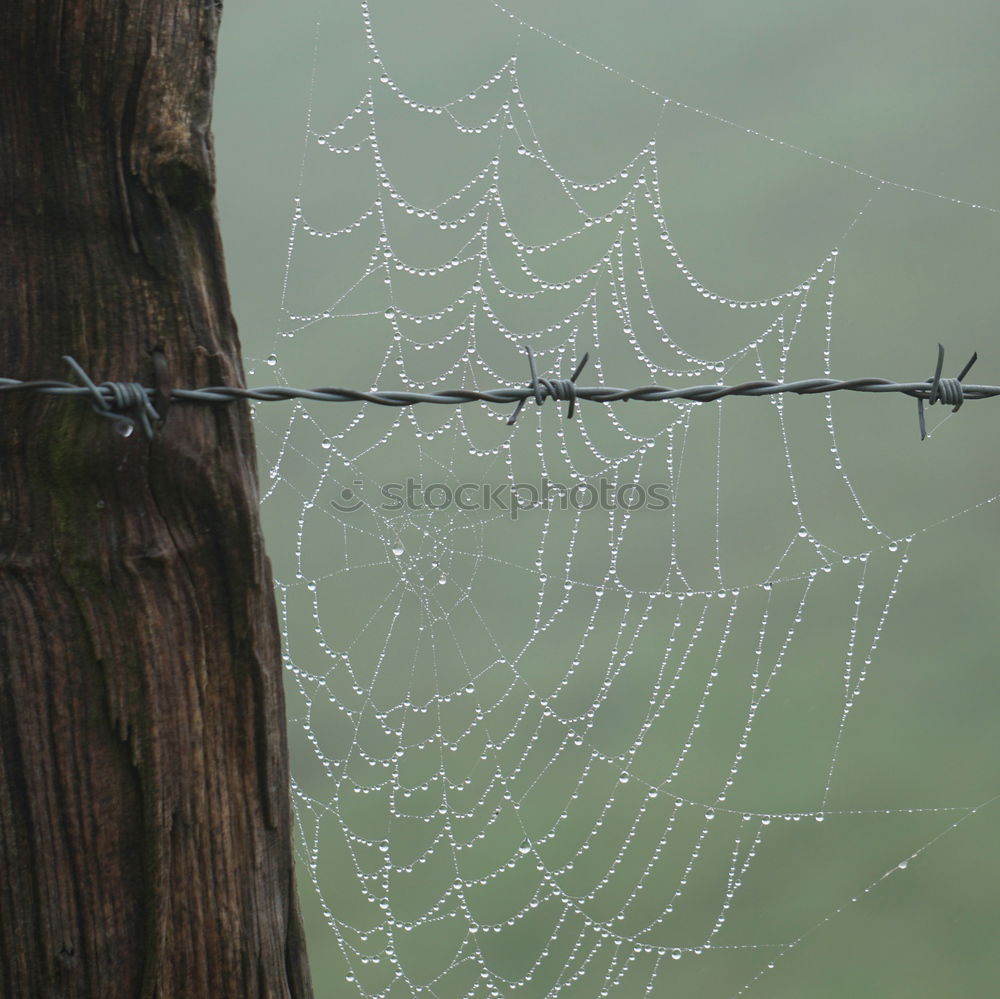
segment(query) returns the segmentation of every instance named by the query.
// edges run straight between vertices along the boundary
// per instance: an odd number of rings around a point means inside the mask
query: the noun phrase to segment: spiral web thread
[[[838,794],[838,771],[918,534],[895,537],[871,518],[844,462],[831,400],[813,400],[822,455],[802,453],[791,400],[746,400],[761,418],[682,401],[584,410],[569,424],[557,408],[528,406],[513,429],[498,408],[475,404],[448,412],[295,405],[290,416],[256,413],[265,461],[264,509],[292,538],[275,557],[293,717],[301,721],[302,743],[293,789],[305,863],[334,946],[311,950],[361,997],[739,995],[752,990],[779,961],[982,807],[986,801],[870,807]],[[792,287],[751,300],[731,298],[703,283],[672,239],[660,133],[674,105],[661,96],[652,136],[602,180],[578,180],[548,156],[520,78],[518,46],[534,30],[498,7],[511,52],[460,97],[434,105],[410,95],[380,47],[379,12],[362,3],[354,41],[364,83],[351,111],[326,121],[324,92],[314,83],[291,229],[281,327],[272,353],[252,363],[290,385],[337,362],[378,386],[430,392],[444,386],[524,385],[526,345],[550,378],[563,374],[588,350],[601,382],[666,381],[785,377],[801,344],[830,376],[840,250],[871,205],[902,186],[856,171],[861,196],[841,224],[842,235]],[[382,148],[398,121],[424,142],[481,164],[439,201],[408,195],[407,162]],[[788,911],[786,859],[873,840],[880,849],[854,857],[850,883],[817,884],[809,902]],[[506,205],[518,195],[509,171],[518,160],[546,179],[566,210],[547,239],[522,236]],[[681,300],[734,320],[728,346],[708,356],[676,331],[665,303]],[[834,545],[802,494],[819,466],[847,527]],[[733,458],[732,439],[751,447],[763,427],[776,458],[767,487]],[[769,528],[756,544],[756,515],[733,510],[732,497],[760,488]],[[573,503],[531,493],[545,481],[575,490]],[[819,698],[815,735],[786,753]],[[402,502],[407,480],[420,487],[419,502]],[[651,485],[659,483],[670,502],[654,508]],[[488,510],[482,483],[502,490]],[[590,503],[603,486],[614,501]],[[951,516],[995,502],[991,495]],[[809,612],[828,625],[809,630]]]

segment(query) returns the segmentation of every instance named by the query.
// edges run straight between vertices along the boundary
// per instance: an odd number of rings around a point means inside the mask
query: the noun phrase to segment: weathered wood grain
[[[282,675],[271,575],[259,530],[254,445],[246,406],[174,406],[155,441],[122,437],[78,401],[25,395],[0,399],[0,995],[3,999],[157,997],[309,997],[311,992],[294,883]],[[16,378],[69,377],[60,355],[73,354],[95,380],[153,381],[153,351],[165,353],[174,384],[241,383],[242,369],[215,212],[211,103],[220,4],[194,0],[6,0],[0,11],[0,373]]]

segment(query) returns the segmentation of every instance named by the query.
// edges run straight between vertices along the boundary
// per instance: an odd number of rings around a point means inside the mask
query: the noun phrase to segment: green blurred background
[[[684,262],[706,287],[735,299],[769,298],[807,279],[839,245],[830,368],[836,377],[927,378],[940,340],[952,375],[975,349],[982,356],[968,381],[1000,382],[995,289],[1000,233],[996,108],[1000,8],[994,3],[665,3],[540,0],[507,8],[542,31],[525,30],[485,0],[373,0],[372,16],[385,70],[418,102],[456,100],[496,71],[516,48],[523,96],[540,144],[559,173],[590,183],[619,173],[655,135],[664,218]],[[784,422],[807,543],[792,548],[783,574],[800,578],[822,552],[871,553],[857,642],[869,645],[899,561],[888,540],[910,537],[909,560],[843,738],[827,809],[865,812],[769,830],[718,942],[764,944],[805,938],[746,992],[762,997],[996,996],[1000,962],[1000,803],[986,805],[832,919],[825,918],[965,814],[895,810],[982,804],[1000,790],[997,655],[997,404],[973,402],[920,443],[914,403],[899,397],[840,395],[831,403],[838,453],[831,455],[822,398],[788,399]],[[347,225],[375,196],[371,160],[303,153],[307,110],[317,133],[331,128],[361,99],[370,71],[358,3],[297,0],[282,5],[246,0],[225,10],[215,113],[219,200],[232,293],[251,384],[399,386],[397,369],[382,364],[392,337],[383,287],[361,287],[341,310],[367,315],[302,324],[288,315],[322,312],[356,281],[372,240],[297,241],[285,284],[294,196],[319,229]],[[353,405],[270,406],[257,410],[268,549],[287,594],[288,654],[302,670],[323,675],[330,663],[315,634],[314,599],[329,647],[355,644],[350,658],[366,689],[389,627],[382,605],[398,583],[398,564],[387,554],[397,528],[416,573],[433,560],[448,579],[435,600],[473,592],[507,651],[521,648],[534,606],[542,521],[360,520],[355,534],[313,511],[357,472],[370,485],[447,468],[449,480],[497,481],[498,464],[471,457],[453,429],[417,445],[454,413],[422,411],[364,459],[330,473],[321,441],[332,437],[353,459],[394,425],[395,414],[379,410],[352,431]],[[692,591],[713,587],[716,495],[726,587],[759,585],[798,529],[777,408],[765,400],[735,399],[691,413],[673,536],[651,510],[636,513],[621,552],[621,579],[637,590],[661,587],[672,536]],[[774,693],[755,725],[751,754],[726,804],[737,810],[810,813],[818,809],[843,701],[842,682],[859,561],[819,576]],[[412,202],[435,205],[467,180],[497,145],[451,142],[440,122],[410,113],[381,94],[375,118],[389,175]],[[694,293],[659,246],[647,211],[638,233],[656,312],[684,351],[723,360],[763,329],[761,314],[724,308]],[[762,615],[753,592],[718,663],[721,689],[705,719],[706,745],[691,754],[674,792],[710,803],[746,706],[745,666]],[[464,414],[472,442],[493,449],[510,435],[514,468],[536,478],[543,453],[553,474],[588,454],[553,403],[526,410],[513,434],[478,408]],[[500,147],[501,191],[512,226],[529,243],[579,228],[557,184],[515,152],[513,139]],[[751,982],[772,956],[765,946],[664,963],[652,995],[729,997]],[[300,884],[318,997],[385,988],[385,962],[354,984],[303,867]],[[629,746],[658,646],[646,633],[589,743],[610,756]],[[318,875],[336,915],[362,928],[375,923],[356,887],[338,823],[325,823]],[[587,612],[573,603],[517,668],[540,691],[564,674]],[[595,351],[603,382],[630,386],[650,379],[607,311],[597,339],[584,323],[574,345]],[[637,404],[615,414],[632,433],[658,442],[629,474],[666,477],[666,429],[679,427],[688,410]],[[789,379],[823,373],[825,268],[786,358]],[[333,789],[300,722],[310,708],[298,683],[288,684],[293,771],[303,791],[317,797]],[[608,571],[607,517],[582,518],[570,577],[590,593]],[[718,885],[693,886],[662,938],[685,948],[698,944],[718,907]],[[479,624],[454,611],[455,647],[424,667],[459,690],[466,658],[483,654]],[[526,929],[491,940],[490,968],[515,976],[548,930]],[[418,636],[405,612],[395,630],[399,675],[383,670],[384,705],[419,689],[404,658]],[[311,735],[332,759],[343,758],[355,730],[315,699]],[[481,359],[511,383],[527,379],[522,353],[509,341],[488,342],[483,328],[478,343]],[[424,229],[398,225],[392,245],[414,261],[446,259],[453,251]],[[399,959],[418,977],[455,943],[446,922]],[[677,691],[681,732],[664,720],[650,749],[675,754],[702,688]],[[560,580],[572,524],[554,519],[540,569]],[[394,302],[413,312],[436,309],[442,292],[399,277]],[[607,455],[623,438],[598,407],[585,407],[585,427]],[[567,274],[595,259],[602,235],[574,242],[553,266]],[[609,596],[597,621],[596,643],[611,644],[626,607]],[[803,592],[797,582],[774,587],[779,638]],[[541,327],[565,310],[558,301],[519,311],[516,326]],[[427,378],[455,358],[411,351],[406,370]],[[664,365],[684,367],[647,329],[636,329],[642,348]],[[544,795],[520,817],[543,831],[551,820]],[[598,775],[588,787],[598,797],[620,793],[623,817],[638,807]],[[590,853],[595,870],[608,869],[617,849],[613,836]],[[435,898],[431,888],[400,886],[393,906]],[[380,820],[345,802],[344,823],[357,831]],[[634,758],[631,773],[658,784],[657,758]],[[704,626],[719,640],[728,603],[716,600]],[[745,358],[726,363],[726,382],[758,376]],[[567,987],[571,999],[597,995],[600,973]],[[476,855],[490,870],[507,859],[502,841]],[[760,349],[769,378],[779,373],[774,335]],[[328,687],[349,703],[352,682],[331,673]],[[503,995],[545,995],[544,977]],[[459,996],[468,986],[455,977],[435,993]],[[379,611],[369,636],[356,637],[358,620]],[[694,658],[687,671],[700,683],[711,662]],[[721,877],[730,860],[721,854],[704,865]],[[405,854],[405,832],[395,831],[392,858]],[[612,994],[641,995],[635,978]],[[469,537],[478,555],[459,557]]]

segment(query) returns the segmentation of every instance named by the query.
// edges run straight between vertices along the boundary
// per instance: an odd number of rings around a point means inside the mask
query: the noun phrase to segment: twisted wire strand
[[[537,399],[533,387],[500,387],[488,390],[453,389],[430,393],[410,391],[383,390],[365,391],[336,387],[302,389],[286,386],[263,386],[252,388],[229,386],[209,386],[195,389],[174,388],[171,395],[174,402],[227,403],[242,399],[265,402],[300,399],[325,402],[365,402],[384,406],[399,407],[425,403],[431,404],[456,405],[479,401],[497,404],[506,404]],[[899,383],[879,378],[860,378],[847,380],[813,378],[790,382],[750,381],[729,386],[716,384],[675,388],[652,385],[628,389],[606,386],[575,386],[575,399],[595,402],[688,400],[698,402],[709,402],[732,396],[761,396],[785,393],[807,395],[849,391],[873,393],[898,393],[930,402],[931,388],[929,381]],[[0,393],[27,391],[73,397],[91,396],[90,388],[56,380],[21,381],[0,377]],[[1000,396],[1000,386],[963,385],[963,402]],[[111,406],[115,397],[114,383],[105,382],[96,387],[102,398]],[[541,378],[542,398],[560,398],[546,388]],[[143,387],[146,398],[152,400],[155,390]],[[941,403],[950,403],[950,399],[940,398]]]
[[[961,380],[977,358],[975,354],[957,378],[941,378],[944,348],[940,346],[936,374],[926,381],[900,382],[874,377],[853,379],[813,378],[789,382],[747,381],[732,385],[711,384],[678,388],[650,385],[628,388],[576,385],[576,380],[588,358],[584,355],[571,379],[551,379],[538,376],[532,355],[528,352],[532,380],[526,387],[499,387],[487,390],[451,389],[433,392],[390,390],[363,391],[338,387],[303,389],[285,386],[246,388],[234,386],[211,386],[193,389],[173,388],[169,396],[173,402],[221,404],[241,400],[268,402],[299,399],[324,402],[362,402],[394,408],[420,404],[459,405],[469,403],[518,404],[508,421],[512,424],[525,404],[532,399],[540,406],[547,398],[568,401],[570,418],[578,401],[605,403],[630,401],[647,402],[682,400],[705,403],[733,396],[809,395],[839,392],[898,393],[917,399],[922,439],[925,435],[924,406],[939,402],[958,410],[963,402],[1000,396],[1000,386],[963,384]],[[154,403],[158,390],[133,383],[105,382],[96,386],[71,359],[67,359],[85,382],[83,386],[56,380],[22,381],[0,377],[0,395],[15,392],[35,392],[68,397],[89,397],[98,414],[118,419],[120,432],[127,435],[137,423],[149,437],[152,432],[150,421],[158,418]]]

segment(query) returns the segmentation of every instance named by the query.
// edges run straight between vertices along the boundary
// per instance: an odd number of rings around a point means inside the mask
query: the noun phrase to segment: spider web
[[[928,764],[950,759],[942,732],[897,750],[914,733],[897,712],[920,651],[913,638],[931,580],[912,564],[953,543],[956,525],[995,525],[996,481],[965,476],[960,452],[927,452],[944,438],[990,439],[967,411],[918,447],[914,407],[886,399],[774,398],[708,403],[581,405],[570,422],[561,404],[527,405],[512,428],[497,406],[383,408],[305,404],[256,410],[264,471],[263,510],[274,556],[293,719],[302,726],[293,786],[304,863],[330,946],[315,934],[311,954],[337,985],[367,997],[586,996],[777,994],[760,980],[891,883],[994,798],[995,780],[951,781]],[[319,29],[277,334],[249,371],[285,384],[441,390],[527,383],[526,346],[549,377],[566,377],[589,351],[580,384],[686,384],[886,373],[866,366],[898,357],[899,342],[876,332],[891,313],[871,269],[897,267],[902,223],[946,227],[957,214],[995,243],[995,210],[878,177],[669,99],[496,5],[448,10],[456,26],[416,45],[412,6],[360,3],[353,33]],[[929,370],[938,329],[906,340]],[[774,231],[747,207],[760,201]]]

